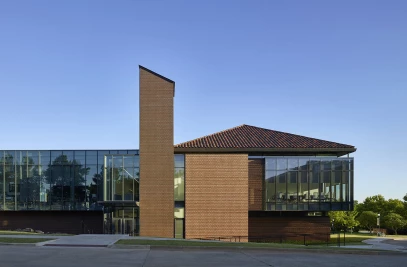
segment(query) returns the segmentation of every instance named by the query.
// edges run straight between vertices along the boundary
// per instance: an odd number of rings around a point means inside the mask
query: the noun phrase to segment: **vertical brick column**
[[[174,159],[173,134],[173,100],[175,83],[166,78],[140,66],[140,145],[139,149],[140,157],[140,236],[174,237]]]
[[[263,185],[265,177],[264,172],[264,159],[250,159],[248,164],[249,168],[249,177],[248,175],[249,183],[249,210],[263,210]]]
[[[186,207],[185,216],[185,238],[191,238],[221,237],[242,236],[248,236],[248,154],[186,154],[185,157],[185,203]]]

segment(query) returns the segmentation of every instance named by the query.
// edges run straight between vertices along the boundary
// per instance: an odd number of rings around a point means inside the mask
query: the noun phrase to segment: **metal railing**
[[[201,240],[213,241],[232,242],[244,242],[267,243],[294,244],[302,245],[306,246],[311,245],[327,245],[325,246],[334,245],[340,245],[340,237],[335,240],[331,240],[331,234],[317,234],[301,233],[296,234],[275,234],[264,236],[227,236],[207,237],[195,238]],[[345,244],[345,239],[343,239],[343,240]]]

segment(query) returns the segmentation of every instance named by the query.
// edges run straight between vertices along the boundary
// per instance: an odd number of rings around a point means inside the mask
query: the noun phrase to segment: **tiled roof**
[[[327,141],[303,136],[282,132],[261,128],[243,124],[239,126],[199,138],[186,142],[175,145],[175,148],[237,148],[235,149],[268,148],[274,149],[283,148],[292,148],[296,149],[311,148],[322,149],[320,148],[333,149],[342,149],[340,148],[354,149],[354,146]]]

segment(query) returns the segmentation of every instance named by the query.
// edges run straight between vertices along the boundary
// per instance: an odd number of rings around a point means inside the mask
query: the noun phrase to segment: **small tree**
[[[397,236],[397,230],[405,226],[407,222],[406,221],[401,215],[394,213],[390,213],[384,217],[384,221],[386,226],[394,231],[394,232]]]
[[[340,230],[344,230],[351,229],[359,224],[357,220],[356,222],[355,216],[356,218],[357,212],[355,211],[332,211],[328,213],[331,221],[332,222],[335,229]]]
[[[377,222],[377,214],[372,211],[363,211],[357,218],[361,226],[369,230],[370,234],[371,233]]]

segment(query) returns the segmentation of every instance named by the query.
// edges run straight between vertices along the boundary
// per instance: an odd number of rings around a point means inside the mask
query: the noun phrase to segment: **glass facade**
[[[354,158],[323,157],[265,157],[265,209],[272,211],[319,211],[342,210],[353,210],[353,176]]]
[[[185,156],[182,154],[175,154],[174,157],[174,199],[175,203],[174,210],[174,238],[184,238],[184,229],[185,221],[184,223],[185,205]]]
[[[27,151],[0,151],[0,210],[100,210],[103,208],[96,203],[103,200],[104,188],[103,182],[104,156],[111,154],[138,154],[138,150],[67,150],[61,151],[51,150],[31,150]],[[125,193],[122,197],[126,197]]]
[[[105,185],[104,183],[105,196],[104,200],[123,201],[129,200],[130,201],[139,201],[139,185],[140,181],[139,176],[139,155],[121,154],[119,155],[105,155],[105,168],[104,177]]]

